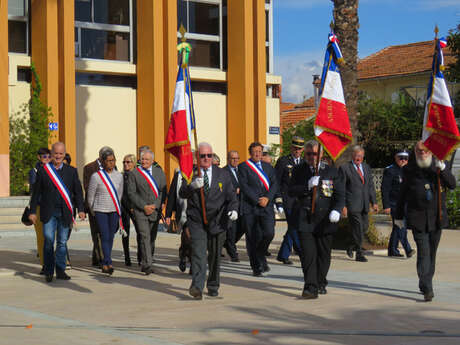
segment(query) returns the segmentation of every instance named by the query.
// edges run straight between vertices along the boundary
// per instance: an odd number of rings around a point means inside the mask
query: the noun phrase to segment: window
[[[8,0],[8,52],[18,53],[29,54],[29,4],[28,0]]]
[[[75,56],[82,58],[113,60],[133,62],[133,4],[134,0],[75,0]]]
[[[226,62],[226,58],[223,53],[227,50],[224,47],[224,32],[223,27],[224,15],[226,18],[226,1],[216,0],[177,0],[178,18],[178,30],[182,23],[187,31],[186,35],[187,41],[192,45],[192,51],[190,55],[190,66],[207,67],[221,69],[225,68]],[[178,39],[180,42],[180,33],[178,32]]]
[[[266,40],[265,44],[266,48],[266,72],[271,74],[273,71],[273,4],[271,0],[265,0],[265,16],[266,36],[265,40]]]

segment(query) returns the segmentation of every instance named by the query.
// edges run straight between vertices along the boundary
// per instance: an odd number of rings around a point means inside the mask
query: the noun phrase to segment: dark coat
[[[333,209],[340,213],[345,205],[345,186],[343,173],[337,168],[325,165],[322,165],[319,171],[320,180],[317,189],[315,205],[315,213],[311,216],[311,209],[313,193],[313,189],[308,190],[308,182],[311,177],[315,175],[309,165],[305,161],[294,168],[290,185],[289,186],[289,193],[291,197],[296,198],[297,202],[295,204],[296,214],[298,217],[298,231],[305,232],[313,232],[319,235],[324,235],[333,233],[337,231],[337,223],[331,223],[328,216]]]
[[[290,196],[288,192],[290,182],[295,164],[293,156],[290,153],[289,155],[280,157],[277,162],[275,166],[276,175],[279,186],[280,192],[283,202],[283,206],[285,210],[290,210],[294,207],[295,198]],[[300,159],[301,163],[303,160],[301,157]]]
[[[200,189],[193,189],[184,178],[182,185],[179,191],[179,197],[188,199],[187,206],[187,223],[192,233],[196,229],[201,229],[205,228],[211,234],[217,234],[225,231],[229,226],[230,221],[227,214],[230,211],[238,211],[238,204],[235,191],[228,171],[216,166],[212,166],[212,174],[211,185],[208,193],[205,198],[206,216],[209,225],[204,227],[202,214],[202,210],[200,194]]]
[[[269,180],[270,186],[268,192],[261,183],[257,174],[249,168],[246,162],[244,162],[239,164],[238,169],[238,177],[240,185],[241,201],[241,215],[252,214],[260,216],[267,216],[274,217],[274,209],[273,207],[274,199],[279,190],[279,186],[276,177],[275,169],[269,163],[262,162],[262,168]],[[270,200],[266,207],[262,207],[258,205],[259,199],[261,197],[266,197]]]
[[[362,163],[362,167],[364,171],[364,185],[362,182],[361,178],[352,162],[348,162],[339,167],[339,169],[343,175],[345,180],[345,185],[346,197],[345,201],[348,213],[352,213],[369,212],[369,203],[375,204],[377,203],[376,198],[376,194],[371,171],[370,167],[366,163]]]
[[[395,209],[399,197],[401,182],[402,184],[402,168],[396,164],[392,164],[384,169],[381,187],[381,191],[382,199],[383,209],[387,209],[389,208],[393,210]]]
[[[445,192],[446,188],[453,189],[457,186],[455,178],[447,167],[440,173],[440,177],[442,194],[442,223],[439,225],[438,216],[438,183],[436,169],[434,159],[432,164],[429,168],[423,169],[418,167],[414,158],[412,158],[409,162],[403,169],[403,181],[401,187],[401,192],[397,204],[395,218],[400,220],[406,215],[407,228],[420,231],[433,231],[448,226],[448,220],[445,199]],[[431,192],[431,200],[427,200],[427,191]]]
[[[70,211],[67,207],[61,195],[43,167],[40,167],[37,172],[37,178],[33,190],[30,205],[31,214],[36,214],[36,208],[39,203],[40,205],[40,220],[44,223],[48,222],[57,206],[62,208],[64,223],[69,226],[72,222],[72,215]],[[74,205],[73,206],[77,208],[79,212],[84,212],[83,195],[81,183],[78,177],[78,173],[77,169],[64,163],[61,170],[56,171],[63,181],[70,195],[69,196]]]
[[[177,193],[178,176],[181,172],[180,171],[176,171],[170,186],[168,195],[167,200],[165,215],[166,218],[170,218],[172,216],[172,212],[175,211],[176,213],[176,221],[177,219],[182,212],[182,208],[180,203],[178,202]]]
[[[239,181],[235,177],[232,171],[231,172],[231,167],[228,165],[227,165],[222,168],[227,171],[228,171],[229,175],[230,175],[233,186],[235,190],[240,187]],[[240,193],[236,195],[238,203],[238,214],[241,214],[240,206],[241,196],[241,190]]]
[[[100,164],[98,159],[96,159],[96,160],[92,162],[85,165],[83,171],[83,186],[85,194],[85,201],[84,199],[85,210],[88,214],[89,210],[89,207],[87,201],[87,194],[90,181],[92,175],[99,170]]]

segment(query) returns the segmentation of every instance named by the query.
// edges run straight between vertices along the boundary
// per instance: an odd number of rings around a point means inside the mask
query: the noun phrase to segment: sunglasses
[[[212,158],[213,156],[213,154],[200,154],[200,158],[203,159],[207,157],[208,158]]]
[[[316,156],[319,154],[316,152],[306,152],[304,153],[308,156]]]
[[[398,157],[399,160],[402,160],[407,161],[408,159],[408,157]]]
[[[51,155],[49,154],[43,154],[45,155],[40,155],[40,158],[51,158]]]
[[[132,161],[123,161],[123,164],[127,164],[134,163]]]

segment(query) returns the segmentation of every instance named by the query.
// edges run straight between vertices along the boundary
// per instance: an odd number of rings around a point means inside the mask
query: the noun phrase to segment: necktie
[[[209,178],[207,173],[207,169],[204,169],[204,179],[203,177],[204,183],[204,192],[207,194],[209,191]]]
[[[363,184],[365,183],[363,174],[360,168],[360,164],[355,165],[357,166],[357,171],[361,179]]]

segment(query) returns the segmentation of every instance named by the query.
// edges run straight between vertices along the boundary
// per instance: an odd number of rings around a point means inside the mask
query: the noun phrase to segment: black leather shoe
[[[42,266],[41,271],[39,273],[40,275],[44,275],[45,273],[44,266]]]
[[[427,292],[425,292],[424,295],[424,300],[427,302],[433,301],[432,300],[434,297],[434,293],[431,291]]]
[[[304,289],[302,293],[302,298],[305,299],[314,299],[318,298],[318,294],[310,291],[311,290],[305,289]]]
[[[46,274],[45,277],[47,283],[52,282],[53,278],[53,274]]]
[[[131,266],[132,264],[130,258],[125,258],[125,265],[127,266]]]
[[[405,255],[398,253],[396,254],[390,254],[387,256],[392,257],[402,257]]]
[[[92,264],[93,268],[94,267],[102,268],[102,265],[100,263],[96,262],[93,261]]]
[[[70,280],[72,278],[64,272],[57,272],[56,275],[56,279],[66,280]]]
[[[152,267],[144,267],[146,268],[142,268],[141,271],[145,273],[145,275],[151,275],[149,274],[154,273],[154,271]]]
[[[201,300],[203,298],[201,290],[196,287],[192,286],[189,290],[189,294],[195,299],[197,300]]]
[[[182,260],[181,260],[178,265],[179,268],[181,272],[185,272],[186,268],[186,262]]]
[[[409,258],[413,256],[414,254],[415,256],[416,250],[413,249],[406,254],[407,256],[407,258]]]
[[[240,262],[240,259],[237,257],[233,257],[232,259],[231,257],[231,262]]]
[[[101,270],[103,272],[101,273],[110,274],[112,274],[110,272],[110,268],[108,267],[104,268],[103,266]]]
[[[278,258],[277,257],[277,261],[281,262],[286,265],[292,265],[293,263],[290,259]]]
[[[266,257],[270,257],[271,255],[271,254],[268,250],[265,254]]]
[[[253,276],[256,277],[260,277],[264,276],[262,271],[253,271]]]
[[[362,254],[356,256],[356,261],[361,262],[368,262],[368,259]]]
[[[218,291],[216,290],[210,290],[212,291],[208,291],[208,295],[211,297],[217,297],[218,295]]]
[[[262,272],[263,273],[271,272],[270,271],[271,269],[270,268],[266,263],[263,267]]]
[[[346,252],[348,257],[352,259],[353,257],[353,250],[350,246],[349,248],[347,248]]]
[[[321,287],[319,287],[318,292],[318,294],[322,294],[323,295],[327,294],[327,291],[325,287],[323,286]]]

